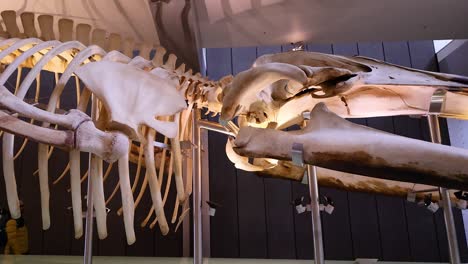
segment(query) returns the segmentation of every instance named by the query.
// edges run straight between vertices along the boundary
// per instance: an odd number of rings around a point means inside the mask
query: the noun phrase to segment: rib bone
[[[163,206],[161,194],[161,188],[158,180],[156,174],[155,168],[154,155],[152,143],[155,138],[155,130],[149,129],[146,137],[147,141],[145,147],[145,160],[147,172],[148,181],[154,206],[157,218],[158,218],[160,229],[163,235],[165,235],[169,232],[169,228],[167,222]]]
[[[120,187],[122,199],[122,205],[124,217],[124,222],[127,241],[128,245],[132,245],[136,241],[134,229],[134,210],[135,206],[134,205],[133,194],[131,189],[129,171],[129,166],[128,151],[127,154],[120,158],[118,162],[120,183]]]

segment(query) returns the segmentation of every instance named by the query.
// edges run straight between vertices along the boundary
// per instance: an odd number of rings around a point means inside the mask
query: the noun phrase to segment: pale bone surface
[[[169,232],[163,209],[171,181],[163,188],[159,186],[166,167],[164,163],[170,154],[169,171],[174,170],[178,196],[174,209],[174,218],[177,219],[179,205],[186,213],[188,206],[186,198],[191,192],[191,184],[184,183],[182,176],[180,148],[176,147],[180,141],[191,137],[187,123],[190,118],[190,111],[185,111],[186,105],[184,98],[188,98],[192,106],[205,107],[215,112],[219,111],[217,95],[221,93],[222,82],[212,82],[185,68],[185,64],[178,62],[174,53],[167,56],[165,48],[152,44],[135,44],[131,41],[84,24],[75,25],[65,17],[58,20],[58,33],[53,30],[57,21],[55,17],[22,12],[19,25],[15,11],[5,11],[1,13],[7,26],[0,39],[0,61],[3,65],[0,77],[1,131],[12,132],[40,143],[38,158],[43,229],[48,229],[51,221],[49,214],[49,181],[48,160],[53,150],[50,146],[57,147],[69,151],[70,161],[59,180],[69,172],[71,179],[71,192],[76,239],[83,235],[82,219],[81,182],[89,174],[94,183],[96,217],[99,237],[103,240],[107,235],[105,205],[110,201],[117,190],[121,191],[125,227],[128,244],[135,242],[133,213],[147,187],[148,181],[156,213],[151,228],[158,222],[164,235]],[[9,207],[13,217],[20,217],[19,204],[13,164],[15,159],[21,152],[13,153],[14,135],[3,132],[3,166]],[[39,73],[44,70],[56,73],[56,83],[47,105],[38,104]],[[159,173],[149,173],[144,177],[142,187],[135,203],[133,197],[140,173],[133,184],[129,181],[128,161],[138,163],[138,167],[159,168]],[[64,112],[58,108],[66,83],[74,79],[77,84],[77,107]],[[114,161],[118,161],[118,168],[120,180],[111,197],[106,200],[104,196],[103,183]],[[146,134],[160,133],[171,139],[171,153],[160,153],[151,141],[146,140]],[[32,68],[22,82],[19,76],[14,94],[3,86],[12,74],[23,68]],[[80,170],[80,151],[94,153],[89,171],[83,174]],[[36,96],[31,103],[22,100],[36,81]],[[91,117],[84,113],[93,96],[95,100]],[[27,119],[43,122],[41,127],[18,119],[18,115]],[[140,143],[140,154],[135,155],[134,144],[129,145],[129,140]],[[103,172],[103,160],[110,163],[104,176]],[[133,50],[139,50],[140,57],[131,58]],[[151,49],[156,49],[156,55],[149,61]],[[101,44],[105,49],[95,45],[86,46],[81,43]],[[51,125],[59,126],[67,130],[54,129]],[[180,214],[179,222],[186,218]],[[147,158],[157,150],[153,158]],[[149,211],[148,220],[154,213]],[[55,37],[68,43],[56,41]],[[85,87],[81,87],[78,77]]]
[[[315,106],[311,113],[311,117],[306,127],[300,130],[287,132],[278,130],[249,127],[242,127],[234,143],[234,151],[242,155],[253,157],[262,157],[288,160],[292,159],[293,143],[301,144],[303,148],[303,159],[305,163],[334,170],[393,180],[435,185],[455,189],[468,189],[468,167],[459,165],[468,162],[468,150],[436,144],[395,135],[352,123],[329,111],[324,103],[320,103]],[[346,131],[346,136],[342,137],[343,131]]]
[[[183,220],[188,210],[188,197],[191,193],[191,172],[186,175],[185,186],[182,178],[180,141],[191,138],[190,116],[192,108],[205,108],[214,115],[221,113],[221,118],[227,120],[238,116],[240,127],[247,125],[280,129],[303,122],[302,114],[321,101],[341,117],[361,117],[418,114],[427,114],[429,107],[429,100],[435,90],[442,88],[449,90],[441,115],[466,119],[466,98],[463,91],[468,80],[464,77],[418,71],[364,58],[350,58],[323,54],[299,52],[270,55],[259,58],[252,69],[233,77],[227,76],[218,81],[210,81],[185,68],[173,53],[166,56],[165,49],[151,42],[137,44],[131,39],[84,24],[77,25],[67,18],[58,19],[58,31],[55,17],[22,12],[20,25],[17,14],[11,11],[1,13],[7,28],[1,30],[0,57],[2,72],[0,128],[5,131],[3,141],[3,167],[9,205],[13,217],[19,217],[18,197],[13,167],[16,155],[13,151],[14,138],[11,132],[39,142],[39,171],[43,225],[46,230],[50,224],[48,205],[48,160],[52,151],[49,146],[59,147],[69,151],[72,203],[76,238],[82,235],[82,207],[80,184],[79,151],[93,153],[89,174],[96,187],[94,204],[97,218],[98,234],[101,239],[107,237],[105,205],[114,195],[105,200],[103,183],[111,166],[103,174],[103,160],[118,161],[119,181],[113,194],[120,188],[127,241],[130,245],[135,241],[133,215],[148,184],[154,206],[142,225],[146,225],[152,216],[156,215],[150,227],[158,223],[163,234],[169,231],[163,208],[166,202],[169,186],[160,186],[166,160],[169,155],[169,171],[173,170],[178,194],[171,223]],[[348,189],[403,195],[409,190],[427,188],[419,183],[417,187],[400,182],[319,169],[320,184]],[[228,140],[225,151],[238,168],[298,180],[302,178],[304,169],[287,161],[256,157],[250,165],[248,158],[237,155]],[[42,70],[58,73],[55,87],[47,106],[39,107],[36,99],[32,105],[23,101],[28,90]],[[87,87],[80,88],[78,80],[76,109],[69,109],[68,114],[58,109],[61,95],[67,82],[79,78]],[[337,158],[332,165],[323,164],[337,169],[374,176],[372,172],[379,169],[369,165],[367,170],[356,170],[354,164],[350,164],[350,151]],[[148,168],[141,189],[134,202],[134,194],[139,172],[134,183],[130,184],[128,162],[138,163],[138,168]],[[18,82],[14,95],[2,85],[14,71],[23,68],[32,69],[22,82]],[[417,155],[422,150],[439,154],[447,151],[456,154],[445,147],[416,143],[410,140],[404,142],[415,146],[410,156],[419,162]],[[401,179],[395,174],[385,176],[390,179],[438,184],[442,176],[435,172],[426,172],[430,177],[422,179],[415,177]],[[171,137],[171,151],[154,148],[152,143],[157,132],[166,135],[165,142]],[[384,156],[386,169],[402,165],[393,157]],[[41,127],[19,120],[16,115],[43,122]],[[376,141],[391,135],[359,130],[363,134],[371,133]],[[90,117],[83,113],[94,96],[94,106]],[[453,176],[448,183],[452,187],[465,186]],[[264,136],[283,132],[268,129],[257,131]],[[370,158],[384,154],[368,150]],[[387,145],[401,141],[393,135]],[[133,50],[139,50],[140,56],[131,59]],[[448,175],[461,172],[453,170],[440,172]],[[157,51],[152,61],[148,60],[153,49]],[[50,125],[59,125],[67,130],[53,129]],[[422,166],[416,164],[409,169],[416,171]],[[184,110],[183,97],[188,101],[188,107]],[[285,158],[268,154],[263,153],[266,157]],[[334,135],[338,137],[344,133],[335,131]],[[325,141],[315,143],[327,146]]]
[[[252,68],[238,74],[230,85],[223,90],[223,104],[221,114],[221,119],[230,120],[237,115],[240,127],[247,126],[281,129],[296,125],[302,125],[304,121],[303,113],[308,112],[315,104],[324,103],[332,111],[342,117],[349,118],[406,115],[428,115],[432,95],[439,89],[447,90],[441,110],[440,116],[465,119],[468,117],[467,77],[454,75],[430,72],[403,67],[364,57],[348,57],[301,51],[292,51],[283,53],[260,56],[253,64]],[[419,184],[415,185],[402,182],[367,178],[352,174],[318,168],[319,184],[359,191],[372,190],[379,193],[404,196],[411,190],[431,189],[431,186]],[[280,162],[265,158],[263,163],[249,163],[247,158],[237,155],[232,149],[231,142],[226,145],[228,156],[237,168],[253,171],[275,170],[281,166],[271,166]],[[288,172],[280,175],[293,175],[288,178],[301,179],[304,171],[291,169],[301,168],[288,163]]]

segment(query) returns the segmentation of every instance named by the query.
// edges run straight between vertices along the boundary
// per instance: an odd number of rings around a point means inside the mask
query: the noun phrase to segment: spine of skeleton
[[[20,16],[22,25],[17,24],[17,14],[13,11],[3,11],[1,15],[5,24],[6,31],[0,31],[0,64],[6,66],[0,75],[0,107],[9,111],[0,111],[1,115],[14,120],[7,124],[1,124],[0,129],[5,132],[3,136],[3,167],[9,207],[12,217],[17,218],[21,217],[14,170],[14,158],[21,153],[14,153],[15,133],[38,142],[38,171],[41,195],[42,222],[44,230],[49,229],[51,222],[49,208],[49,175],[48,162],[55,146],[69,151],[69,163],[59,180],[69,171],[70,175],[72,203],[74,221],[75,237],[80,238],[83,232],[82,219],[81,182],[84,178],[80,169],[80,151],[95,153],[91,168],[85,173],[94,183],[94,207],[96,211],[98,232],[101,239],[106,238],[106,212],[103,182],[107,176],[102,173],[102,160],[113,161],[118,159],[119,186],[122,196],[122,204],[127,241],[131,245],[135,240],[133,219],[135,207],[133,193],[139,177],[131,185],[128,165],[132,152],[132,143],[140,143],[141,154],[134,160],[141,167],[147,165],[155,169],[154,159],[148,159],[155,149],[147,139],[152,139],[151,134],[128,139],[127,131],[107,131],[100,122],[106,118],[105,103],[101,99],[96,87],[86,86],[91,83],[83,65],[100,61],[124,64],[130,67],[146,71],[146,75],[154,75],[163,79],[171,79],[176,85],[178,93],[188,99],[190,106],[209,107],[209,100],[216,100],[221,88],[219,83],[211,82],[190,70],[185,71],[185,63],[176,67],[177,57],[170,53],[165,60],[166,50],[159,46],[144,44],[135,44],[133,40],[83,24],[74,25],[73,20],[61,19],[55,21],[55,17],[24,12]],[[177,194],[176,206],[184,204],[192,188],[185,188],[182,176],[182,159],[180,142],[192,138],[184,133],[175,133],[171,140],[171,167],[175,175]],[[143,181],[149,181],[155,209],[163,234],[168,232],[161,195],[161,179],[155,179],[156,175],[148,172]],[[56,78],[54,87],[47,104],[39,108],[38,97],[42,70],[55,73]],[[76,82],[76,106],[65,114],[60,108],[60,99],[69,81]],[[31,69],[21,82],[19,77],[14,91],[9,91],[4,85],[16,71],[20,77],[22,67]],[[190,117],[190,111],[185,111],[180,115],[170,118],[178,122],[177,130],[185,131]],[[97,97],[98,117],[92,120],[85,114],[93,94]],[[36,95],[32,103],[25,99],[32,86],[36,87]],[[29,119],[30,123],[19,120],[15,115],[20,115]],[[139,50],[139,56],[133,58],[133,50]],[[116,145],[108,146],[101,142],[106,140]],[[41,121],[41,126],[33,125],[33,121]],[[53,29],[56,21],[58,26],[58,34]],[[155,49],[155,55],[150,61],[150,53]],[[220,109],[211,109],[214,114]],[[171,187],[167,184],[165,193]],[[164,171],[164,163],[159,169]],[[36,24],[41,31],[37,33]],[[156,120],[147,123],[155,124]],[[24,141],[22,149],[28,141]],[[64,131],[57,127],[68,129]]]

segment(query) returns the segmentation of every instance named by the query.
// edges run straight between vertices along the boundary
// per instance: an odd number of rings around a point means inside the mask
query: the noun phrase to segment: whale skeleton
[[[293,164],[289,155],[291,143],[300,142],[306,147],[306,162],[333,170],[319,169],[319,182],[328,186],[398,195],[404,195],[409,191],[407,182],[435,185],[458,189],[466,188],[466,171],[458,164],[466,159],[466,151],[404,138],[351,124],[341,118],[405,115],[426,115],[429,111],[430,97],[441,88],[447,92],[439,115],[446,117],[468,118],[467,77],[415,70],[363,57],[347,57],[299,51],[268,55],[258,58],[250,69],[235,76],[226,76],[217,81],[211,81],[190,70],[172,54],[167,54],[163,47],[149,43],[136,44],[127,38],[82,24],[76,25],[69,19],[58,19],[59,35],[57,41],[51,28],[56,20],[51,16],[27,13],[20,14],[23,25],[18,27],[15,11],[3,11],[2,16],[6,24],[6,30],[0,29],[0,127],[2,133],[3,174],[10,212],[13,218],[21,217],[13,162],[21,153],[28,139],[39,143],[38,160],[43,228],[48,229],[51,223],[49,211],[48,161],[55,147],[69,152],[69,164],[56,182],[70,172],[75,238],[82,237],[82,221],[81,188],[80,152],[92,153],[89,171],[85,173],[94,185],[93,192],[99,238],[107,237],[105,206],[120,189],[127,242],[134,243],[134,211],[149,185],[153,207],[141,225],[147,225],[152,215],[156,215],[150,227],[158,223],[162,233],[167,235],[169,228],[164,211],[171,182],[175,182],[177,193],[171,222],[182,221],[187,214],[189,197],[192,191],[191,159],[186,159],[187,176],[184,184],[183,169],[182,141],[191,140],[194,128],[189,121],[193,111],[204,108],[213,116],[220,114],[220,121],[236,136],[238,129],[230,120],[238,117],[239,134],[225,144],[227,156],[240,169],[297,180],[302,179],[304,168]],[[46,106],[39,103],[40,74],[47,71],[55,73],[56,83]],[[102,185],[112,168],[112,162],[118,162],[119,182],[106,202]],[[71,109],[59,108],[68,81],[76,82],[76,107]],[[281,132],[285,128],[303,123],[303,113],[312,109],[312,118],[303,131]],[[5,85],[14,72],[19,73],[14,91],[7,89]],[[129,175],[129,162],[137,163],[137,173],[132,185]],[[18,152],[14,153],[15,135],[26,138]],[[134,197],[142,168],[146,169],[139,194]],[[36,94],[31,101],[25,97],[36,82]],[[154,144],[158,132],[164,136],[164,143]],[[451,161],[438,168],[443,154]],[[31,69],[21,82],[21,75],[23,67]],[[168,167],[166,186],[160,185]],[[111,163],[104,174],[103,161]],[[94,102],[92,114],[88,110],[90,102]],[[133,57],[132,50],[139,50],[139,56]],[[39,23],[40,35],[34,28]],[[264,145],[272,140],[276,144]]]

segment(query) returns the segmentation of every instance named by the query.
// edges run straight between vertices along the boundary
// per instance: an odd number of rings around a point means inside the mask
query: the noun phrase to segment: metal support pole
[[[311,213],[312,227],[314,243],[314,260],[315,264],[322,264],[325,262],[324,259],[323,242],[321,220],[320,215],[319,200],[319,196],[317,179],[316,166],[307,165],[307,173],[309,185],[309,191],[311,199]]]
[[[311,199],[311,218],[313,235],[314,243],[314,260],[315,264],[324,264],[325,262],[323,246],[323,241],[321,221],[320,215],[319,200],[319,196],[317,174],[316,167],[311,165],[306,165],[309,188],[309,192]],[[310,118],[310,112],[304,112],[302,115],[304,119],[304,127]],[[300,157],[301,161],[303,163],[303,157]],[[302,151],[300,155],[302,156]]]
[[[192,137],[193,144],[195,145],[192,150],[193,160],[193,171],[194,175],[193,180],[193,228],[194,235],[193,254],[193,264],[202,264],[203,262],[202,218],[202,206],[201,197],[202,193],[201,186],[202,185],[201,178],[201,149],[200,130],[200,126],[198,123],[200,119],[200,114],[198,109],[194,109],[192,115],[192,126],[193,130]]]
[[[440,187],[439,190],[441,196],[441,200],[443,205],[444,218],[447,235],[449,249],[450,263],[455,264],[460,263],[459,250],[454,221],[450,196],[448,189]],[[441,144],[442,141],[441,138],[439,120],[437,115],[428,115],[428,121],[431,137],[433,143]]]
[[[94,175],[91,175],[91,169],[88,176],[87,191],[87,203],[86,220],[84,248],[84,264],[92,264],[92,252],[93,230],[93,221],[94,223],[93,214],[93,191],[92,193],[93,186],[91,178]],[[89,154],[89,168],[91,168],[91,154]]]
[[[218,123],[211,122],[206,120],[198,120],[197,123],[199,128],[202,129],[206,129],[210,131],[212,131],[223,134],[235,137],[236,135],[235,133],[229,130],[225,127]]]
[[[90,152],[89,157],[88,167],[89,171],[88,175],[87,192],[87,204],[86,219],[84,247],[84,257],[83,264],[92,264],[92,252],[93,230],[93,224],[94,220],[93,211],[94,210],[93,203],[93,186],[91,177],[93,177],[91,170],[91,163],[92,155]],[[91,100],[91,116],[95,121],[96,117],[97,111],[96,99],[94,95],[92,95]]]

